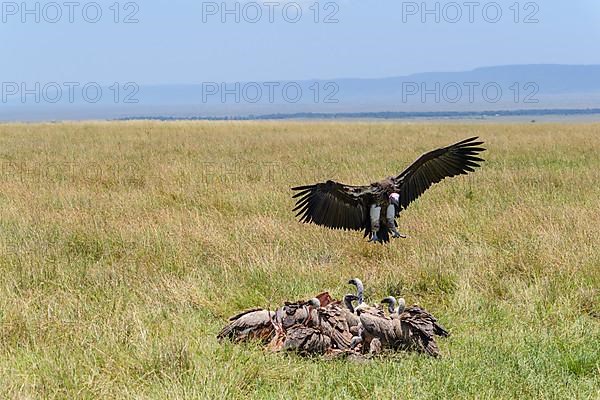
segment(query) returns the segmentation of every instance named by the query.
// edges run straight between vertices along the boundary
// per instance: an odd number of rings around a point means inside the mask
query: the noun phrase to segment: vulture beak
[[[389,199],[390,203],[394,205],[397,208],[399,208],[399,197],[400,197],[398,193],[392,193],[391,195],[390,193]]]

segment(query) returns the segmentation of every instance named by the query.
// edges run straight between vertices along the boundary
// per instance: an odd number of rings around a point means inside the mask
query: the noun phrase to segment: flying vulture
[[[302,223],[313,223],[334,229],[364,231],[364,237],[370,237],[371,242],[388,243],[390,234],[395,238],[406,236],[398,232],[395,218],[433,184],[446,178],[473,172],[484,160],[477,156],[486,149],[480,147],[484,142],[478,141],[478,137],[473,137],[426,153],[421,156],[400,174],[365,186],[352,186],[329,180],[323,183],[291,188],[296,192],[293,197],[297,199],[294,210]]]

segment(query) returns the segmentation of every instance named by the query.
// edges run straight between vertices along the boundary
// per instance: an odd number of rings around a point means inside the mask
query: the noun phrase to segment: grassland
[[[0,398],[117,398],[412,399],[469,398],[492,399],[599,399],[600,390],[600,125],[443,125],[439,124],[258,122],[170,123],[131,122],[24,125],[0,125]],[[285,299],[306,298],[324,289],[339,297],[351,290],[345,283],[353,275],[364,279],[371,302],[393,293],[429,308],[454,335],[440,343],[444,358],[435,360],[412,354],[401,354],[364,363],[303,359],[291,354],[267,354],[257,346],[219,345],[214,337],[228,316],[246,307],[279,305]],[[412,237],[385,247],[367,244],[358,233],[343,233],[297,223],[291,212],[290,186],[333,178],[348,183],[366,183],[399,171],[425,150],[476,134],[487,142],[486,165],[475,174],[438,184],[400,216],[400,229]]]

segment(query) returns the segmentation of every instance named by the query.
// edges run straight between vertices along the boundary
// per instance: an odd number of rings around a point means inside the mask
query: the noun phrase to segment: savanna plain
[[[110,398],[411,399],[469,398],[488,399],[600,399],[600,124],[489,124],[298,122],[106,122],[0,125],[0,399],[63,398],[67,399]],[[402,296],[432,312],[453,336],[438,340],[443,356],[436,360],[420,354],[396,353],[360,362],[304,358],[293,354],[264,352],[258,344],[235,345],[217,342],[215,336],[229,316],[249,307],[276,307],[286,300],[305,299],[327,289],[336,299],[353,290],[346,282],[353,277],[362,278],[370,304],[388,295]],[[333,179],[350,184],[365,184],[399,172],[423,152],[471,136],[479,136],[486,142],[485,163],[475,173],[436,184],[399,216],[399,230],[411,236],[385,246],[366,243],[360,233],[334,231],[312,225],[302,225],[294,218],[290,187]]]

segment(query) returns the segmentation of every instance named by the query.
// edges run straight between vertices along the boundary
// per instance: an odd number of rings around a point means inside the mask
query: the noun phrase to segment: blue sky
[[[534,2],[496,1],[503,15],[500,21],[493,24],[498,7],[489,1],[473,2],[472,8],[465,6],[466,1],[425,1],[427,9],[435,9],[438,2],[440,22],[435,22],[436,14],[422,15],[421,3],[384,0],[290,1],[272,1],[273,22],[269,21],[268,8],[263,7],[263,17],[254,23],[256,2],[239,1],[239,23],[234,14],[225,15],[227,21],[221,22],[221,2],[157,0],[119,3],[119,16],[110,7],[116,1],[97,1],[103,14],[98,23],[84,20],[84,6],[90,21],[94,19],[97,7],[83,1],[73,8],[73,23],[69,22],[69,8],[58,2],[62,16],[58,19],[55,6],[43,6],[51,2],[39,1],[39,12],[23,13],[20,2],[3,2],[0,23],[0,71],[1,81],[83,82],[92,81],[106,83],[132,81],[141,84],[199,83],[209,81],[237,81],[358,77],[363,78],[395,76],[427,71],[458,71],[482,66],[537,63],[600,64],[600,3],[596,0],[577,0],[571,3],[548,0]],[[133,13],[137,23],[122,23],[126,16]],[[303,15],[297,23],[288,22],[295,18],[298,8]],[[328,14],[337,23],[323,23]],[[24,1],[34,11],[36,2]],[[524,23],[529,15],[535,23]],[[456,21],[458,9],[463,17]],[[468,21],[472,9],[474,22]],[[227,1],[232,10],[235,2]],[[514,3],[520,11],[515,15]]]

